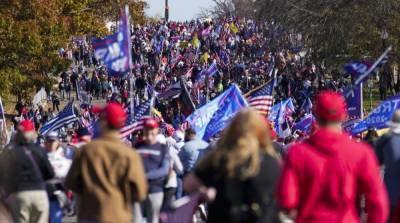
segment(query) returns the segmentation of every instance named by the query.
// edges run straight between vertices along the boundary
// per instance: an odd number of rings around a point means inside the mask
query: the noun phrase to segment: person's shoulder
[[[39,145],[33,143],[29,143],[27,147],[31,150],[36,152],[37,153],[42,154],[46,154],[45,149]]]
[[[288,156],[292,156],[297,154],[301,152],[302,153],[303,153],[305,149],[306,150],[309,145],[307,142],[308,141],[300,141],[302,142],[298,142],[294,143],[288,147]]]
[[[398,135],[391,133],[387,133],[385,134],[378,138],[378,139],[375,144],[376,145],[382,146],[392,139],[397,138],[400,140],[400,135]]]
[[[341,141],[341,145],[342,143],[344,147],[353,152],[363,152],[367,150],[371,150],[373,148],[367,142],[361,141],[357,141],[353,139],[347,138],[348,139],[344,139]]]

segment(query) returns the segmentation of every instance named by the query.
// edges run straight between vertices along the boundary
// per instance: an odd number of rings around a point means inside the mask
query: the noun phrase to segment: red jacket
[[[323,222],[324,223],[355,223],[360,222],[357,207],[359,203],[359,197],[365,193],[368,216],[368,223],[383,223],[387,220],[389,211],[387,194],[383,185],[380,179],[379,169],[376,158],[372,150],[368,145],[351,141],[347,135],[337,133],[321,128],[309,139],[290,148],[287,156],[278,190],[278,201],[281,207],[285,209],[297,209],[298,211],[296,222],[300,223],[304,222],[311,223]]]

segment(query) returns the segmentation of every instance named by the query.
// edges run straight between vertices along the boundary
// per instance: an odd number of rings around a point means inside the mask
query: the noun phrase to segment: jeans
[[[50,223],[62,223],[63,213],[63,211],[61,207],[60,206],[59,202],[56,200],[54,201],[50,201]]]
[[[56,111],[56,109],[58,113],[59,111],[59,104],[58,103],[54,103],[53,101],[53,111]]]
[[[134,223],[140,223],[144,222],[151,223],[159,223],[160,213],[160,212],[163,202],[164,193],[162,192],[158,192],[156,193],[152,193],[148,194],[147,199],[143,202],[142,206],[138,203],[134,203]],[[145,217],[147,221],[143,221],[143,217]]]
[[[163,208],[161,209],[165,210],[171,207],[172,203],[176,200],[176,193],[177,189],[175,188],[166,188],[164,191]]]
[[[182,181],[183,177],[182,176],[178,176],[180,177],[177,177],[177,182],[176,195],[176,199],[178,199],[182,198],[184,193],[183,192],[183,179]]]
[[[65,98],[65,90],[61,90],[60,93],[61,99],[64,100]]]
[[[48,197],[46,191],[42,190],[36,190],[34,191],[26,191],[18,192],[11,194],[10,199],[10,206],[13,218],[15,223],[29,223],[33,222],[38,223],[48,223],[49,219],[49,204]]]
[[[71,91],[66,91],[67,99],[70,100],[71,98]]]

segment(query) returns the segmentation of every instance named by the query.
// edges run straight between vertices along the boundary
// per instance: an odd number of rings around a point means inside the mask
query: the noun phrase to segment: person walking
[[[375,151],[378,158],[379,163],[384,166],[384,180],[389,197],[390,205],[390,222],[396,222],[394,220],[395,210],[397,205],[400,205],[400,110],[396,110],[394,114],[391,121],[388,122],[388,126],[390,127],[390,131],[386,134],[379,138],[375,145]]]
[[[15,141],[8,146],[0,155],[0,182],[1,186],[9,195],[10,207],[13,219],[15,223],[48,223],[49,219],[49,203],[45,187],[45,181],[54,178],[54,171],[45,153],[44,149],[36,145],[35,142],[37,137],[35,132],[34,123],[29,120],[24,120],[18,125]]]
[[[71,81],[68,79],[65,83],[65,88],[66,96],[68,100],[71,100],[71,97],[72,85]]]
[[[57,110],[58,113],[59,111],[60,100],[59,98],[55,92],[53,92],[53,94],[51,96],[53,107],[53,111]]]
[[[49,198],[50,206],[50,223],[62,223],[63,215],[63,209],[67,202],[61,200],[59,196],[65,196],[64,180],[69,170],[72,161],[65,156],[66,151],[60,144],[59,137],[57,132],[51,131],[45,137],[45,147],[47,154],[49,160],[52,166],[55,173],[55,178],[47,182],[46,186]]]
[[[120,140],[119,129],[124,126],[127,117],[125,111],[121,105],[116,103],[109,103],[100,111],[99,118],[99,124],[101,131],[100,137],[93,141],[83,146],[79,153],[76,154],[70,170],[66,178],[66,187],[71,190],[77,195],[79,199],[78,218],[80,222],[88,222],[131,223],[134,216],[132,216],[132,206],[134,202],[140,202],[145,199],[147,192],[147,182],[141,158],[136,151],[128,147]]]
[[[310,138],[289,148],[278,189],[278,201],[281,208],[286,211],[297,211],[295,218],[296,223],[332,222],[339,223],[360,222],[359,211],[360,195],[365,195],[367,223],[385,223],[388,216],[388,201],[386,191],[380,179],[379,168],[376,157],[368,144],[354,142],[342,130],[342,123],[347,117],[345,98],[341,95],[332,91],[323,91],[317,96],[314,109],[319,128]]]
[[[185,132],[185,143],[181,149],[179,153],[179,157],[182,162],[184,169],[184,173],[187,173],[191,171],[194,167],[199,157],[199,154],[209,146],[208,143],[196,137],[196,133],[194,129],[190,128],[188,128]]]
[[[158,223],[160,212],[163,202],[164,194],[164,190],[167,178],[170,171],[170,165],[171,163],[169,153],[169,149],[167,145],[157,142],[157,137],[159,133],[159,126],[157,121],[153,118],[149,118],[144,121],[144,127],[143,131],[144,141],[137,145],[137,152],[141,155],[144,165],[149,186],[147,198],[144,203],[144,215],[148,223]]]
[[[191,193],[200,191],[206,194],[206,198],[210,201],[207,222],[215,223],[220,222],[240,223],[249,222],[268,222],[270,223],[279,222],[278,215],[278,211],[275,199],[275,190],[279,179],[280,171],[280,162],[278,156],[273,147],[268,125],[265,119],[257,111],[249,109],[239,112],[222,135],[221,139],[216,143],[215,148],[201,159],[193,172],[187,175],[184,180],[184,188],[187,193]]]
[[[58,85],[61,98],[61,100],[64,100],[65,98],[65,85],[66,81],[65,83],[63,79],[59,84],[60,85]]]

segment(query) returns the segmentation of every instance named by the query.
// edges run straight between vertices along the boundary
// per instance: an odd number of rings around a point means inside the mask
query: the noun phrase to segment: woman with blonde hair
[[[201,191],[205,193],[210,201],[209,212],[207,222],[228,222],[232,223],[251,222],[279,222],[277,215],[277,209],[274,198],[275,190],[281,169],[278,156],[273,148],[268,124],[265,118],[255,111],[250,109],[246,109],[238,113],[227,128],[222,134],[221,138],[217,143],[214,150],[205,156],[198,164],[193,173],[187,176],[184,183],[184,189],[189,193],[197,191]]]

